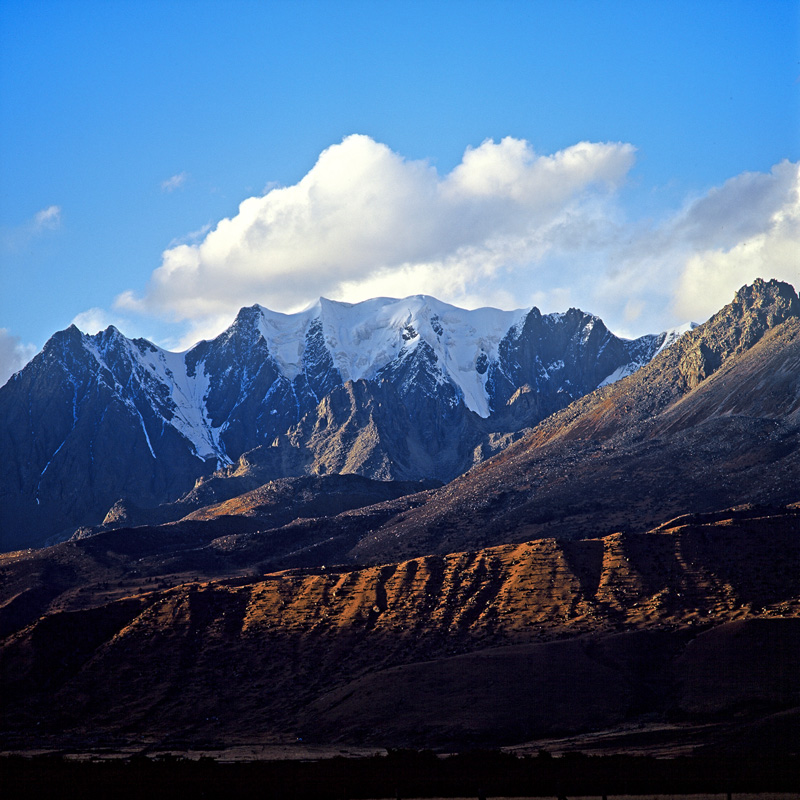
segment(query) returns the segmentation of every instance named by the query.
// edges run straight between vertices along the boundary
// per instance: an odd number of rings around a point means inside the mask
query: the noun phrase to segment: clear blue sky
[[[626,143],[635,147],[635,159],[614,191],[614,209],[605,216],[630,226],[647,217],[656,227],[710,191],[747,172],[768,174],[776,163],[800,159],[800,3],[780,0],[744,2],[501,2],[378,2],[195,2],[6,0],[0,5],[0,326],[19,344],[41,346],[48,336],[91,308],[129,320],[128,332],[171,341],[191,322],[170,323],[166,300],[135,315],[114,301],[125,290],[142,299],[164,250],[236,213],[241,201],[302,180],[325,149],[361,133],[408,162],[425,161],[443,178],[460,163],[466,148],[509,137],[525,141],[536,155],[551,155],[583,141]],[[549,276],[544,269],[520,296],[520,305],[547,294]],[[270,297],[253,296],[251,301],[269,305]],[[590,298],[603,305],[599,289]]]

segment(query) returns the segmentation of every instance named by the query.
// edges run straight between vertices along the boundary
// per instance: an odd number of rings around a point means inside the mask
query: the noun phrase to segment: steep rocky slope
[[[467,472],[430,496],[422,506],[401,515],[361,542],[351,555],[355,560],[390,559],[544,536],[581,538],[620,530],[639,531],[687,511],[707,511],[740,503],[786,503],[798,500],[800,488],[800,301],[790,285],[761,281],[742,289],[733,302],[704,325],[686,335],[634,375],[588,395],[543,422],[498,455]]]

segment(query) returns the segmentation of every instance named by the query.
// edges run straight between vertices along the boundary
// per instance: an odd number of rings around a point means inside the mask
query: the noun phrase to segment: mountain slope
[[[800,476],[800,300],[788,284],[759,281],[739,292],[734,302],[633,375],[589,395],[543,421],[519,441],[431,495],[427,502],[364,539],[351,554],[356,561],[384,560],[527,539],[538,536],[580,537],[650,527],[687,511],[706,511],[740,503],[784,503],[797,501]]]
[[[464,310],[418,295],[404,300],[377,299],[354,305],[323,300],[300,314],[282,315],[257,306],[242,309],[228,331],[183,353],[169,353],[142,339],[129,340],[112,327],[94,336],[82,335],[74,326],[53,336],[39,355],[0,390],[0,413],[7,423],[0,437],[0,545],[6,549],[41,543],[46,537],[99,522],[121,497],[145,509],[181,497],[201,478],[254,450],[265,480],[306,474],[351,472],[378,479],[451,479],[498,445],[502,435],[530,426],[613,376],[642,365],[667,341],[667,333],[626,342],[612,335],[599,319],[577,310],[543,316],[537,311]]]

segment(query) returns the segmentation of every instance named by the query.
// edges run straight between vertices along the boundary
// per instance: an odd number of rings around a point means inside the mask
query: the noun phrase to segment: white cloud
[[[130,335],[127,320],[117,315],[112,314],[102,308],[94,307],[80,313],[73,318],[72,323],[81,331],[88,334],[93,335],[105,329],[111,325]]]
[[[35,213],[35,214],[17,226],[0,228],[0,244],[5,251],[12,252],[22,250],[28,246],[34,239],[60,229],[62,222],[61,215],[62,211],[59,205],[51,205]]]
[[[733,237],[725,229],[722,233],[726,240],[719,246],[699,249],[688,257],[678,283],[674,301],[676,310],[682,315],[706,318],[731,298],[736,289],[758,277],[768,279],[773,277],[789,282],[800,290],[800,165],[782,161],[769,175],[748,175],[746,181],[728,182],[714,199],[721,205],[733,209],[725,218],[731,220],[739,229]],[[719,231],[721,223],[712,228]],[[752,213],[745,219],[748,209]]]
[[[61,208],[56,205],[51,205],[35,214],[33,222],[35,230],[54,230],[61,226]]]
[[[433,293],[455,302],[492,295],[518,297],[508,286],[491,287],[492,282],[503,283],[509,271],[539,259],[551,246],[546,232],[560,226],[572,229],[591,212],[593,199],[604,197],[624,180],[634,161],[634,148],[627,144],[581,143],[550,156],[537,155],[527,142],[509,138],[467,149],[461,163],[444,178],[425,161],[409,161],[368,137],[354,134],[324,151],[311,171],[297,185],[269,190],[264,196],[245,199],[235,217],[223,220],[199,243],[178,245],[167,250],[142,297],[128,291],[117,297],[117,307],[198,323],[222,315],[230,317],[243,305],[258,302],[278,310],[293,310],[321,295],[351,300],[375,294]]]
[[[537,154],[528,142],[510,137],[466,149],[461,163],[444,176],[426,161],[410,161],[367,136],[353,135],[323,151],[313,168],[297,184],[287,187],[269,186],[264,195],[243,201],[236,216],[172,243],[142,294],[129,290],[116,297],[115,309],[184,323],[184,336],[171,342],[188,347],[196,338],[212,336],[229,324],[239,307],[257,302],[278,311],[298,310],[321,295],[353,302],[370,297],[428,293],[459,305],[538,306],[544,311],[563,310],[571,304],[601,315],[612,330],[629,335],[661,330],[692,318],[701,321],[730,300],[737,287],[758,277],[781,277],[798,285],[798,166],[784,161],[768,173],[743,173],[691,200],[657,220],[639,220],[625,212],[624,183],[634,163],[635,148],[631,144],[582,142],[551,155]]]
[[[172,192],[184,185],[189,177],[187,172],[183,171],[172,176],[161,183],[161,189],[165,192]]]
[[[23,344],[20,337],[11,335],[7,329],[0,327],[0,386],[4,385],[13,374],[23,368],[36,353],[36,347],[31,344]]]
[[[569,302],[601,315],[612,329],[625,336],[664,329],[689,320],[702,322],[732,300],[735,290],[757,278],[779,278],[800,287],[800,165],[783,161],[767,173],[743,173],[714,188],[653,225],[613,216],[601,208],[593,226],[583,226],[583,230],[552,232],[549,254],[537,264],[537,274],[548,289],[538,301],[547,306],[552,287],[567,291]],[[561,290],[562,309],[565,298]]]
[[[207,223],[200,228],[187,234],[177,237],[170,242],[169,248],[172,248],[181,244],[193,244],[203,238],[213,227],[213,223]]]

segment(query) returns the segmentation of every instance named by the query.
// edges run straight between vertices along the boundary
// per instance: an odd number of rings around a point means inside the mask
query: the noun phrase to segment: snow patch
[[[645,364],[638,362],[631,362],[618,368],[599,383],[598,388],[612,384],[638,371]]]
[[[698,327],[698,323],[688,322],[680,326],[667,330],[664,334],[664,340],[657,350],[653,357],[658,355],[673,344],[686,333],[690,332]]]
[[[599,383],[598,388],[612,384],[634,373],[651,361],[655,357],[666,350],[686,333],[691,331],[698,327],[697,323],[690,322],[665,331],[653,338],[662,340],[651,357],[644,357],[640,360],[635,360],[618,368]]]
[[[175,353],[150,345],[143,352],[129,340],[118,334],[113,340],[120,348],[123,357],[128,360],[130,371],[138,376],[137,386],[145,395],[154,413],[160,417],[163,425],[169,425],[190,442],[196,455],[203,460],[215,456],[223,465],[232,463],[219,439],[220,429],[213,428],[207,416],[206,401],[210,382],[203,362],[199,362],[193,376],[189,376],[185,358],[187,352]],[[115,364],[108,361],[108,344],[101,341],[102,333],[95,336],[85,336],[84,345],[102,367],[113,376]],[[142,417],[127,387],[120,386],[115,377],[114,390],[121,400],[139,417],[151,454],[156,457]],[[160,386],[171,402],[166,405],[171,415],[168,419],[161,411],[165,401],[159,390]]]

